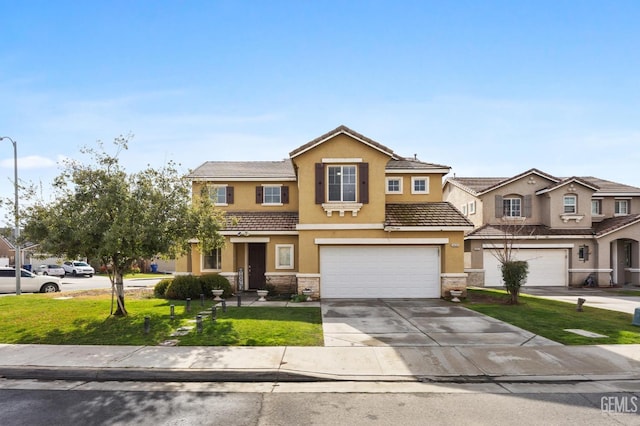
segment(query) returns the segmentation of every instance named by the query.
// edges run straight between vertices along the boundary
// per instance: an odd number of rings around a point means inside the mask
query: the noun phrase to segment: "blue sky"
[[[129,150],[122,155],[122,163],[131,171],[175,159],[186,172],[207,160],[277,160],[286,158],[291,150],[342,124],[391,148],[399,154],[450,166],[457,176],[510,176],[534,167],[556,176],[591,175],[640,187],[640,25],[640,2],[636,1],[250,1],[0,1],[0,136],[9,136],[18,141],[20,180],[42,182],[46,194],[51,178],[60,172],[56,162],[63,157],[82,159],[77,150],[101,140],[108,144],[119,134],[134,134]],[[0,196],[12,197],[13,154],[10,142],[0,141]]]

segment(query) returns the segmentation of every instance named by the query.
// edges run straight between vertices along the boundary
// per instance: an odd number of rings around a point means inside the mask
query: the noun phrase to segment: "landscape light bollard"
[[[198,315],[197,314],[196,319],[197,332],[200,334],[203,332],[203,326],[202,315]]]
[[[173,320],[175,319],[175,305],[170,305],[170,319]]]
[[[186,301],[186,312],[190,312],[191,308],[191,298],[187,298]]]
[[[581,312],[583,311],[583,305],[586,301],[586,299],[582,298],[578,298],[577,303],[576,311]]]
[[[201,307],[203,307],[205,303],[205,298],[204,294],[201,293],[200,295],[200,299]]]
[[[226,301],[224,298],[221,303],[222,303],[222,310],[225,314],[226,312]]]
[[[215,322],[217,317],[217,310],[216,306],[212,306],[211,310],[212,320],[213,321]]]
[[[150,330],[150,318],[149,316],[145,316],[144,319],[144,330],[145,334],[149,334]]]

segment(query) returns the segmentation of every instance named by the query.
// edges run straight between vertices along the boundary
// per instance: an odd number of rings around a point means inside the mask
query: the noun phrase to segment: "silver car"
[[[70,274],[73,276],[83,275],[91,277],[95,274],[94,268],[87,263],[82,261],[65,261],[62,266],[66,274]]]
[[[20,288],[22,292],[40,292],[44,293],[57,292],[61,291],[61,280],[57,277],[36,275],[29,271],[21,269]],[[16,292],[16,273],[15,268],[2,267],[0,270],[0,293],[12,293]]]
[[[65,276],[65,272],[61,265],[53,264],[43,264],[38,267],[34,272],[39,273],[37,274],[44,275],[57,276],[62,278]]]

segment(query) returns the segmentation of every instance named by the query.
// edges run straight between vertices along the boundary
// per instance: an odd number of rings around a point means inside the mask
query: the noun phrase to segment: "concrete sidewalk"
[[[500,347],[189,347],[23,345],[1,344],[0,349],[0,376],[9,379],[44,379],[48,380],[213,382],[222,381],[254,382],[269,381],[414,381],[453,382],[571,382],[606,380],[640,380],[640,345]]]

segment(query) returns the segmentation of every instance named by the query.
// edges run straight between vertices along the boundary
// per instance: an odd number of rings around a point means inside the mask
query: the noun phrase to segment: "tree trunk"
[[[125,307],[125,297],[122,271],[116,270],[114,271],[115,277],[115,290],[117,301],[117,308],[114,314],[116,316],[125,316],[128,314]]]

